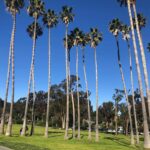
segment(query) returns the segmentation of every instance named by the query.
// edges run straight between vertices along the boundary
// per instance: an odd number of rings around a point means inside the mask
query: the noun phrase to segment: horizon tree
[[[78,51],[78,49],[80,44],[82,33],[82,32],[79,28],[75,28],[72,32],[71,30],[71,34],[73,38],[73,45],[76,46],[76,86],[77,98],[78,112],[78,139],[80,139],[80,100],[79,85],[79,78],[78,71],[79,61],[78,54],[79,56]]]
[[[132,15],[132,11],[131,7],[132,9],[134,2],[135,4],[135,0],[117,0],[120,4],[121,7],[124,6],[128,8],[128,11],[130,23],[132,35],[132,38],[134,50],[134,54],[136,67],[138,79],[138,81],[140,93],[142,104],[143,121],[144,133],[144,148],[150,148],[150,138],[149,133],[148,120],[147,120],[148,118],[146,110],[145,100],[144,97],[143,88],[142,81],[142,77],[140,67],[138,55],[136,40],[135,35],[133,20]]]
[[[23,124],[21,135],[24,136],[25,136],[26,132],[27,118],[28,107],[29,97],[31,82],[32,80],[33,94],[33,98],[32,115],[32,119],[31,130],[30,135],[32,135],[34,131],[34,108],[36,96],[35,94],[35,90],[34,75],[34,69],[35,57],[35,53],[36,41],[37,37],[42,35],[42,30],[40,26],[37,22],[38,18],[42,15],[44,14],[44,2],[43,2],[40,0],[30,0],[29,3],[29,7],[28,5],[27,11],[30,17],[33,17],[34,21],[27,29],[27,31],[29,34],[29,35],[33,40],[32,54],[32,58],[31,62],[29,78],[28,85],[28,91],[26,103],[25,108]]]
[[[51,43],[50,45],[51,37],[51,28],[53,28],[57,26],[58,22],[58,17],[54,10],[52,10],[48,9],[47,13],[44,14],[43,19],[43,24],[46,25],[47,29],[48,27],[48,94],[47,105],[46,120],[45,133],[45,137],[49,138],[48,137],[48,133],[49,121],[49,111],[50,99],[51,95],[50,97],[51,85]]]
[[[9,55],[8,64],[8,68],[6,84],[6,89],[4,105],[2,114],[2,118],[0,127],[1,129],[0,133],[4,134],[4,129],[5,117],[6,107],[8,96],[9,85],[10,75],[10,64],[12,68],[12,89],[11,102],[9,116],[8,123],[5,135],[7,136],[11,136],[12,134],[12,126],[13,122],[12,118],[13,112],[14,103],[15,87],[15,75],[14,52],[15,35],[16,31],[16,17],[17,13],[20,13],[20,8],[21,10],[24,6],[24,1],[22,0],[14,0],[11,2],[8,0],[4,0],[8,13],[9,11],[12,16],[12,19],[13,23],[11,36],[10,45]]]
[[[128,49],[128,53],[129,61],[130,67],[129,65],[130,70],[130,74],[131,88],[132,97],[133,109],[134,118],[135,122],[136,136],[136,141],[138,145],[139,143],[139,134],[138,130],[137,117],[135,105],[135,103],[134,96],[135,98],[134,91],[134,85],[133,76],[132,63],[132,59],[130,45],[129,41],[130,39],[130,32],[131,30],[129,26],[127,25],[122,24],[121,27],[121,31],[123,39],[124,40],[126,41]]]
[[[127,90],[125,81],[124,74],[121,62],[120,51],[120,47],[118,38],[121,28],[121,23],[119,19],[117,18],[115,19],[113,19],[109,24],[109,30],[113,35],[114,36],[116,41],[117,49],[118,63],[121,77],[123,85],[125,97],[126,99],[128,110],[129,120],[130,124],[131,136],[131,145],[134,145],[134,140],[133,127],[131,113],[131,106],[129,102]]]
[[[73,22],[74,18],[74,14],[72,12],[73,8],[72,7],[64,6],[62,8],[62,12],[60,12],[60,17],[63,23],[65,24],[66,30],[65,36],[66,40],[65,56],[66,70],[66,83],[67,81],[66,88],[66,126],[64,139],[68,139],[69,138],[68,135],[69,119],[69,91],[68,76],[68,46],[67,48],[68,44],[67,42],[68,42],[67,36],[68,34],[68,27],[71,22]]]
[[[86,95],[88,103],[88,126],[89,128],[88,131],[89,129],[88,134],[88,138],[90,141],[92,137],[91,136],[91,114],[90,109],[89,98],[88,100],[89,96],[88,83],[86,71],[85,56],[85,48],[89,43],[90,45],[90,36],[87,32],[87,34],[82,34],[81,39],[80,37],[81,42],[80,40],[80,44],[82,51],[82,60],[83,66],[84,78],[86,89]]]
[[[95,66],[95,70],[96,86],[96,134],[95,141],[98,142],[99,140],[99,132],[98,117],[98,103],[99,99],[98,92],[98,69],[97,58],[96,49],[98,45],[102,42],[103,36],[102,38],[102,33],[96,28],[91,28],[90,31],[90,45],[92,49],[93,47],[94,51],[94,56]]]

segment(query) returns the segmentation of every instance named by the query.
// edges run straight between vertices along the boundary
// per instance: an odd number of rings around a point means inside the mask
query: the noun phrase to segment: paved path
[[[11,149],[1,146],[0,145],[0,150],[11,150]]]

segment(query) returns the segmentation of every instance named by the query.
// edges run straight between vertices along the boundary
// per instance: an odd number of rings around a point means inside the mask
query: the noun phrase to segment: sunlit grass
[[[71,131],[70,134],[70,139],[68,140],[64,140],[64,131],[60,129],[50,129],[49,132],[49,137],[47,140],[44,136],[44,127],[36,127],[35,130],[35,135],[31,137],[30,136],[24,137],[20,137],[19,132],[21,125],[17,125],[13,126],[13,136],[11,137],[0,136],[0,145],[5,146],[6,146],[15,150],[63,150],[136,150],[141,149],[141,147],[135,146],[131,146],[129,137],[127,137],[123,135],[119,135],[117,136],[108,134],[100,133],[100,140],[97,144],[94,140],[95,138],[95,133],[92,133],[92,141],[88,141],[87,139],[88,133],[87,131],[82,131],[81,134],[81,140],[73,139],[71,137]]]

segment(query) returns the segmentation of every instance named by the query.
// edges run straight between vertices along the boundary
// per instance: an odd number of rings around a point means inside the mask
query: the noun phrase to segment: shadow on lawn
[[[124,138],[114,137],[104,137],[104,139],[110,140],[119,144],[126,147],[130,147],[131,149],[130,143],[127,141],[123,141]]]
[[[6,142],[8,143],[0,142],[0,145],[5,146],[9,148],[12,148],[14,150],[51,150],[47,148],[45,148],[37,147],[37,146],[29,144],[22,143],[18,143],[8,142],[10,143]]]

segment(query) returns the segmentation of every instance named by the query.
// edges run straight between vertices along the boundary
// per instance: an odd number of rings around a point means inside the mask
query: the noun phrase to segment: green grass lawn
[[[13,149],[14,150],[140,150],[142,146],[132,146],[130,145],[130,141],[129,137],[125,137],[124,135],[119,135],[117,136],[108,134],[100,133],[100,140],[97,144],[94,140],[95,138],[95,133],[92,133],[93,139],[90,143],[87,139],[88,132],[86,131],[81,132],[81,140],[75,140],[71,138],[71,132],[70,135],[70,139],[68,140],[64,140],[64,132],[63,130],[55,129],[50,129],[49,132],[49,137],[47,140],[43,135],[44,131],[44,127],[35,127],[35,135],[31,137],[29,136],[25,137],[21,137],[19,136],[19,132],[21,125],[17,125],[13,126],[13,136],[11,137],[0,136],[0,144],[1,146],[5,146]],[[141,144],[142,145],[142,141]]]

